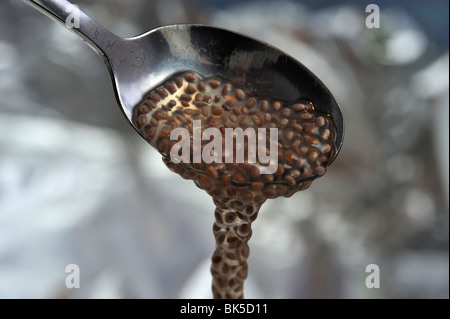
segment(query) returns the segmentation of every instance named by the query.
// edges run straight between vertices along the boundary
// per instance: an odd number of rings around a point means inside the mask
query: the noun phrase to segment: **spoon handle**
[[[25,2],[60,23],[68,29],[72,31],[79,36],[92,48],[99,54],[104,57],[110,56],[113,51],[114,47],[123,41],[123,39],[110,32],[79,9],[79,7],[66,0],[25,0]]]

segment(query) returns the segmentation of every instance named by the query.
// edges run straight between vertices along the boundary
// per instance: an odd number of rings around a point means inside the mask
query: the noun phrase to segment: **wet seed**
[[[185,92],[191,94],[192,94],[196,92],[197,91],[194,86],[193,86],[190,84],[186,87]]]
[[[188,73],[185,75],[185,79],[189,82],[193,82],[196,81],[198,77],[197,76],[196,74],[192,73]]]
[[[177,77],[175,81],[176,84],[178,88],[181,88],[183,84],[183,80],[179,77]]]
[[[281,108],[281,103],[277,101],[273,103],[273,108],[276,112],[277,111]]]
[[[200,81],[197,85],[198,90],[202,92],[204,92],[206,89],[206,87],[204,83],[201,82]]]
[[[180,96],[180,100],[186,101],[190,101],[192,99],[191,95],[187,94],[183,93],[185,94],[181,94]]]
[[[286,108],[283,109],[282,114],[283,116],[288,117],[290,116],[291,112],[291,110],[290,109],[286,107]]]
[[[177,89],[174,85],[169,83],[169,84],[166,85],[167,90],[172,94],[174,94],[177,90]]]
[[[209,85],[213,88],[217,88],[220,84],[220,82],[216,80],[211,80],[209,83]]]
[[[145,124],[147,121],[147,117],[144,115],[140,115],[138,118],[138,123],[141,125]]]
[[[243,90],[239,89],[237,89],[235,93],[237,99],[241,101],[245,98],[245,94]]]
[[[298,103],[299,104],[295,104],[293,107],[294,111],[298,112],[306,109],[306,106],[303,104],[302,103]]]

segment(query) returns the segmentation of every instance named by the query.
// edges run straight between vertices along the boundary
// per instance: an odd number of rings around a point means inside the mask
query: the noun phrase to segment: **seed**
[[[213,88],[217,88],[220,84],[220,82],[216,80],[211,80],[209,83],[209,85]]]
[[[198,89],[203,92],[204,91],[206,90],[206,87],[204,83],[200,82],[199,82],[197,86]]]
[[[229,111],[231,108],[226,104],[222,104],[222,107],[225,111]]]
[[[146,105],[142,105],[141,107],[140,105],[139,111],[144,114],[147,114],[149,111],[148,107]]]
[[[305,120],[309,120],[313,118],[313,115],[310,113],[302,113],[300,116],[301,119]]]
[[[204,101],[208,103],[210,103],[211,99],[211,96],[209,95],[204,95],[203,100]]]
[[[309,162],[313,162],[316,161],[319,156],[318,152],[316,151],[312,151],[308,154],[308,157],[307,158]]]
[[[303,131],[308,134],[318,134],[319,131],[318,127],[310,123],[306,123],[305,125],[304,123]]]
[[[177,89],[174,85],[169,83],[169,84],[166,85],[167,90],[172,94],[174,94],[177,90]]]
[[[241,101],[245,98],[245,94],[243,90],[239,89],[237,89],[235,93],[237,99]]]
[[[171,117],[167,114],[162,112],[160,112],[155,116],[160,120],[166,120],[170,118]]]
[[[264,178],[267,184],[268,182],[269,184],[273,182],[274,181],[274,177],[273,174],[266,174],[265,176],[264,174]]]
[[[185,101],[182,101],[180,102],[183,107],[189,107],[190,106],[189,102]]]
[[[260,173],[260,171],[258,167],[257,166],[253,166],[251,169],[251,176],[252,178],[256,178],[259,177]]]
[[[208,170],[209,174],[214,178],[217,179],[218,177],[219,176],[217,171],[213,166],[209,166],[207,170]]]
[[[282,175],[284,172],[284,165],[280,164],[279,163],[277,169],[276,173],[279,175]]]
[[[200,173],[199,175],[198,173],[197,179],[200,185],[203,189],[210,189],[212,186],[210,181],[208,177],[204,174]]]
[[[151,127],[149,130],[148,134],[148,138],[153,138],[156,134],[156,129],[155,127]],[[148,126],[144,127],[147,129]]]
[[[297,146],[299,146],[301,142],[300,139],[296,139],[291,145],[292,148],[297,148]]]
[[[289,120],[285,118],[281,120],[280,123],[280,124],[282,127],[287,125],[289,121]]]
[[[290,141],[291,140],[292,140],[294,136],[294,132],[289,130],[286,134],[285,136],[286,140]]]
[[[194,114],[194,110],[192,109],[184,109],[183,111],[186,115],[190,116]]]
[[[317,166],[314,171],[315,171],[316,174],[321,176],[322,175],[325,173],[326,169],[322,166]]]
[[[264,122],[264,117],[262,113],[258,113],[257,115],[261,122],[262,125]]]
[[[284,108],[282,112],[282,115],[286,117],[289,117],[291,113],[290,109],[288,108]]]
[[[251,187],[256,190],[262,189],[264,187],[264,183],[260,182],[255,182],[251,184]]]
[[[237,121],[237,117],[233,114],[230,114],[229,116],[229,120],[233,122],[236,122]]]
[[[220,101],[221,97],[219,95],[215,95],[214,99],[214,103],[215,101],[216,103]]]
[[[248,108],[252,108],[256,103],[256,99],[254,97],[250,97],[252,98],[249,98],[246,104],[246,105]]]
[[[179,77],[177,77],[175,81],[178,88],[182,88],[181,87],[183,84],[183,80]]]
[[[295,180],[292,176],[288,175],[284,177],[284,179],[288,185],[293,186],[296,184]]]
[[[229,213],[227,214],[226,214],[224,219],[226,223],[230,224],[231,223],[236,219],[236,214],[234,213]]]
[[[233,101],[232,100],[228,100],[224,102],[224,104],[230,107],[233,105]]]
[[[170,100],[168,104],[168,106],[172,107],[176,106],[176,101],[174,100]]]
[[[241,183],[245,182],[245,178],[240,174],[238,173],[234,173],[233,176],[233,181],[237,183]]]
[[[299,104],[295,104],[293,107],[294,111],[298,112],[306,109],[306,106],[303,104],[302,103],[298,103]]]
[[[181,94],[180,96],[180,100],[189,101],[193,98],[188,94]]]
[[[253,194],[249,191],[243,191],[245,192],[240,192],[238,193],[238,197],[245,202],[251,202],[253,199]]]
[[[194,86],[193,86],[190,84],[186,87],[185,92],[186,92],[190,94],[192,94],[196,92],[197,91]]]
[[[141,125],[145,124],[147,121],[147,117],[144,115],[140,115],[138,118],[138,123]]]
[[[201,112],[204,117],[208,117],[209,112],[209,108],[205,106],[205,107],[202,108]]]
[[[175,119],[183,123],[187,123],[187,119],[183,116],[179,114],[178,113],[175,117]]]
[[[329,153],[331,150],[331,146],[328,144],[324,144],[322,147],[322,152],[325,154]]]
[[[224,112],[220,109],[217,109],[213,110],[212,114],[216,116],[218,116],[222,114]]]
[[[289,175],[293,177],[293,178],[297,178],[300,177],[300,172],[298,170],[292,169],[289,173]]]
[[[323,116],[319,116],[316,120],[317,125],[319,126],[323,126],[325,123],[325,118]]]
[[[241,119],[240,124],[240,125],[244,126],[248,124],[249,120],[247,117],[245,117]]]
[[[317,145],[321,142],[317,139],[315,138],[309,138],[308,141],[309,144],[313,145]]]
[[[156,119],[152,118],[150,121],[150,124],[153,126],[157,126],[158,125],[158,121]]]
[[[322,163],[322,164],[327,162],[327,157],[323,155],[319,157],[317,161],[317,162]]]
[[[158,88],[157,91],[162,97],[167,97],[169,95],[165,89],[161,87],[162,88]]]
[[[305,167],[305,168],[303,172],[303,176],[305,177],[308,177],[312,175],[312,169],[309,166]]]
[[[166,139],[162,139],[158,146],[158,150],[163,153],[164,153],[168,145],[168,140]]]
[[[262,102],[261,100],[260,109],[263,111],[267,110],[269,105],[268,101],[264,100]]]
[[[289,150],[285,152],[285,159],[287,162],[291,162],[294,157],[294,155],[292,151]]]
[[[159,102],[161,100],[159,96],[158,95],[154,93],[155,94],[151,94],[150,97],[151,99],[157,102]]]
[[[170,136],[171,130],[168,126],[163,126],[163,127],[160,132],[163,135]]]
[[[274,102],[273,104],[273,108],[276,112],[277,111],[281,108],[281,103],[277,101],[278,102]]]
[[[201,107],[208,107],[208,103],[204,102],[196,102],[195,105],[200,108]]]
[[[252,117],[252,119],[256,126],[257,125],[259,126],[261,123],[261,121],[258,116],[256,116],[256,115]]]
[[[328,129],[326,129],[322,132],[321,137],[326,140],[327,140],[330,134],[330,130]]]
[[[197,76],[196,74],[192,73],[188,73],[185,75],[185,79],[189,82],[193,82],[196,81],[198,77]]]
[[[229,84],[225,84],[223,88],[222,89],[222,94],[225,95],[230,91],[231,87],[231,85]]]
[[[301,153],[302,155],[307,153],[308,149],[308,147],[306,146],[302,146],[299,151],[300,151],[300,155]]]
[[[264,193],[267,198],[275,198],[277,196],[277,192],[273,189],[269,188],[270,189],[266,189]]]
[[[272,118],[271,114],[267,113],[264,115],[264,120],[267,122],[269,122]]]

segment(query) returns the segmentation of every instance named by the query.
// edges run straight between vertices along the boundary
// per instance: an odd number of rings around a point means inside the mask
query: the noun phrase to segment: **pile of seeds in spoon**
[[[308,188],[312,180],[323,175],[335,152],[336,129],[330,115],[317,112],[310,101],[296,101],[292,103],[268,98],[263,99],[235,83],[216,77],[203,77],[194,72],[187,71],[176,75],[159,87],[149,92],[133,111],[133,123],[141,135],[163,155],[163,160],[170,169],[185,178],[193,180],[196,185],[212,196],[217,208],[215,214],[216,221],[213,229],[216,240],[216,250],[212,258],[213,292],[215,298],[243,298],[242,287],[247,274],[248,241],[251,235],[251,222],[256,219],[259,209],[266,199],[275,198],[279,196],[290,197],[296,192]],[[258,161],[254,163],[250,161],[226,163],[223,151],[222,160],[209,163],[194,160],[192,151],[190,161],[174,162],[169,157],[171,149],[179,140],[170,140],[171,131],[177,128],[185,128],[193,137],[194,120],[200,120],[202,131],[211,127],[219,129],[224,137],[226,128],[265,128],[267,133],[267,153],[271,141],[269,133],[271,128],[278,128],[276,145],[278,152],[276,171],[272,174],[260,174],[267,164]],[[246,141],[243,145],[236,145],[236,151],[253,152]],[[202,150],[209,141],[201,141]]]

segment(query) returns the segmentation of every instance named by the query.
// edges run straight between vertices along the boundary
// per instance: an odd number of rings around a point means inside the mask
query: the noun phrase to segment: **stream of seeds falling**
[[[292,103],[271,99],[262,99],[236,84],[217,77],[206,78],[192,71],[186,71],[176,75],[159,87],[147,94],[142,101],[133,109],[133,123],[141,135],[163,155],[163,160],[169,169],[187,179],[191,179],[200,188],[205,190],[213,199],[216,206],[213,230],[216,242],[216,248],[212,258],[211,272],[213,277],[212,289],[214,298],[243,298],[243,283],[247,276],[247,259],[249,255],[248,241],[252,233],[251,224],[256,218],[262,204],[268,199],[280,196],[289,197],[298,191],[308,188],[312,180],[323,175],[329,162],[334,157],[336,130],[330,115],[317,113],[310,101],[296,101]],[[263,165],[259,161],[250,164],[246,159],[243,163],[225,163],[225,150],[221,163],[193,163],[192,156],[189,163],[175,163],[170,160],[170,149],[179,140],[170,140],[170,132],[176,128],[185,128],[192,136],[193,120],[201,120],[201,130],[211,127],[219,128],[224,138],[225,128],[266,128],[269,142],[269,128],[278,128],[278,165],[275,174],[259,174]],[[248,146],[246,141],[242,150],[247,154]],[[202,141],[202,148],[210,141]]]

